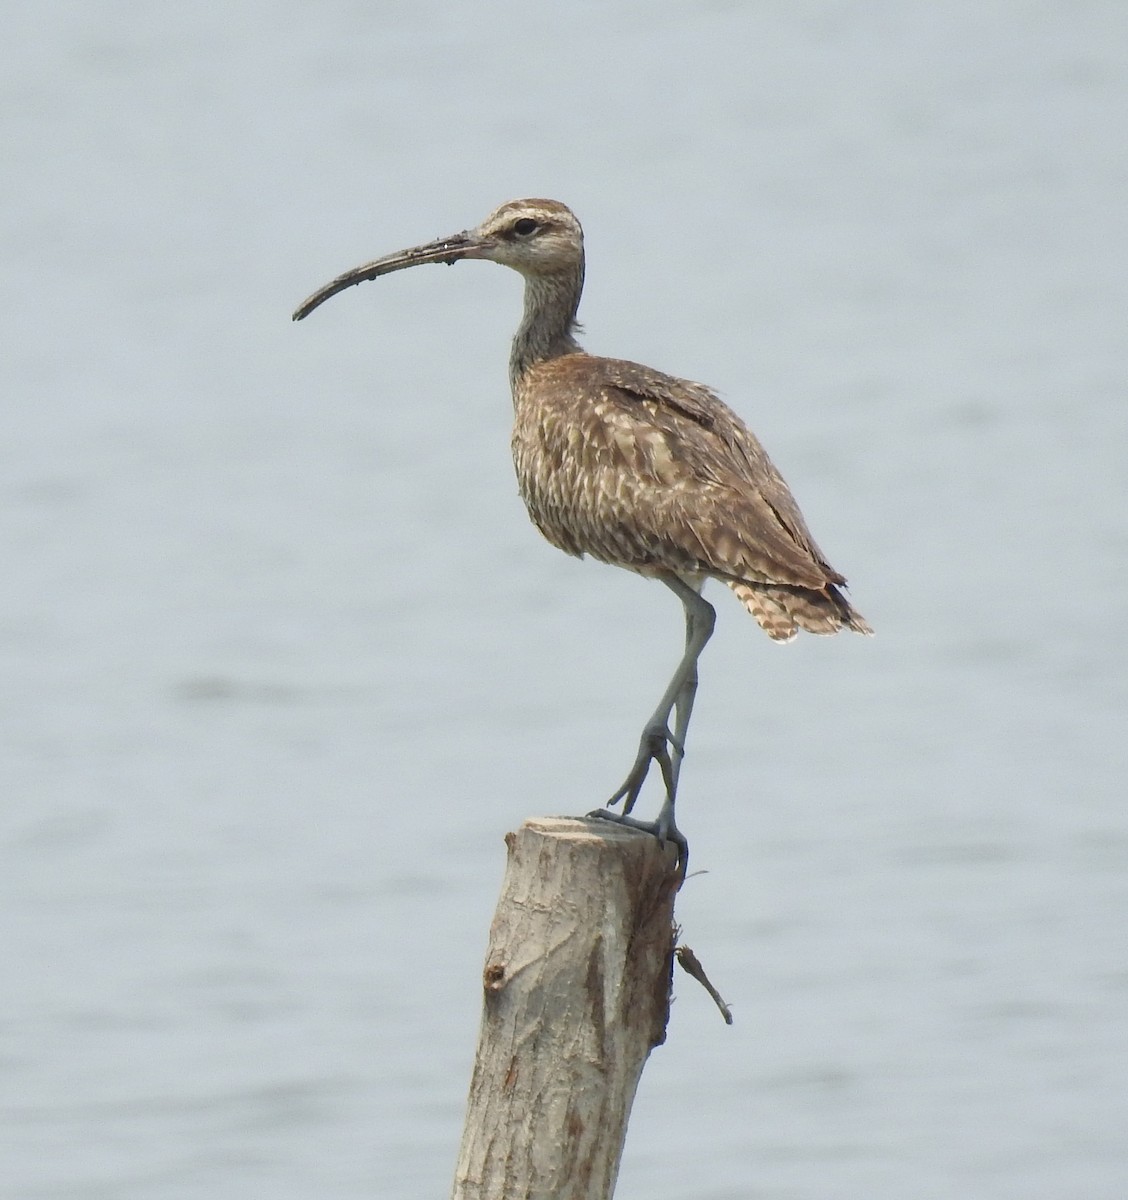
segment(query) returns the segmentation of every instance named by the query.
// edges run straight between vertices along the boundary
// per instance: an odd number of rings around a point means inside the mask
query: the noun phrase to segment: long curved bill
[[[440,262],[452,265],[461,259],[479,256],[481,245],[473,231],[464,231],[449,237],[397,252],[345,272],[309,296],[293,313],[293,321],[302,320],[329,298],[350,287],[386,274],[425,263]]]

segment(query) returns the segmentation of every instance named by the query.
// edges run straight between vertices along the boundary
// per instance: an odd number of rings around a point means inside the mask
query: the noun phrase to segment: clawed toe
[[[605,808],[589,812],[589,817],[610,821],[649,833],[656,837],[661,845],[671,842],[677,849],[677,868],[680,880],[684,879],[688,863],[688,843],[674,822],[674,803],[676,788],[676,775],[668,747],[674,740],[668,729],[651,727],[644,731],[635,763],[623,784],[607,802],[611,805],[624,800],[622,813],[612,812]],[[666,796],[657,820],[650,822],[640,820],[630,816],[653,762],[658,762],[665,786]]]
[[[675,846],[677,852],[676,869],[680,885],[685,878],[688,866],[689,852],[688,841],[674,823],[672,816],[665,805],[657,821],[648,822],[605,809],[593,810],[586,815],[590,818],[603,820],[651,834],[664,846],[667,842]]]
[[[650,727],[643,732],[635,762],[623,784],[615,792],[608,801],[609,806],[624,800],[623,813],[628,816],[634,807],[653,762],[658,761],[669,796],[673,786],[673,773],[668,746],[673,746],[680,755],[681,751],[667,727]]]

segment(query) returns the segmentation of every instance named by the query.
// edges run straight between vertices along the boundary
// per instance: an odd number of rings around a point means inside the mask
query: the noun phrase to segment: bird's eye
[[[538,224],[536,220],[527,217],[516,220],[512,228],[515,233],[522,236],[527,236],[533,234],[538,228]]]

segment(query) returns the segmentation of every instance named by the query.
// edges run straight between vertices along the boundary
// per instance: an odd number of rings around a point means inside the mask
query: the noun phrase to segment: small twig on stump
[[[731,1010],[707,976],[701,963],[692,949],[684,945],[678,945],[675,952],[679,964],[683,970],[694,978],[704,987],[716,1004],[726,1024],[733,1025],[733,1019]]]
[[[510,854],[484,969],[484,1010],[452,1200],[610,1200],[635,1092],[648,1052],[666,1039],[674,949],[673,905],[678,883],[673,846],[663,847],[650,835],[592,819],[532,819],[506,838]]]

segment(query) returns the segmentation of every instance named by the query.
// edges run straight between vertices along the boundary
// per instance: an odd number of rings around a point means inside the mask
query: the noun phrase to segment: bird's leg
[[[672,840],[685,842],[676,826],[674,809],[681,766],[684,758],[688,728],[698,686],[697,660],[713,632],[716,615],[711,605],[703,599],[699,592],[678,580],[684,591],[677,589],[685,607],[686,627],[686,648],[683,663],[685,668],[681,686],[674,701],[675,721],[672,739],[671,769],[668,775],[663,771],[666,787],[666,795],[656,822],[658,836],[662,840],[668,837]]]
[[[672,810],[688,727],[698,683],[697,661],[713,631],[715,616],[713,608],[699,593],[675,575],[659,577],[682,599],[686,621],[686,642],[683,657],[654,713],[644,728],[636,760],[628,777],[609,802],[613,804],[624,798],[624,815],[631,812],[653,761],[663,762],[664,757],[670,764],[667,786],[667,807]],[[669,729],[670,713],[677,710],[674,732]]]
[[[697,660],[700,653],[700,648],[693,658],[682,686],[675,700],[674,709],[676,716],[671,742],[673,749],[672,764],[673,790],[675,794],[685,751],[686,736],[698,686]],[[686,621],[686,650],[687,654],[694,643],[695,625],[694,611],[687,602],[685,611]],[[697,599],[704,605],[708,604],[698,595]],[[710,605],[709,621],[713,619]]]
[[[714,629],[715,611],[697,590],[673,574],[658,577],[682,599],[686,620],[686,642],[684,654],[656,709],[644,728],[635,762],[623,784],[608,801],[609,805],[625,800],[622,815],[600,810],[593,814],[652,832],[662,841],[669,839],[678,845],[683,874],[688,847],[675,823],[674,812],[677,786],[688,727],[697,688],[697,662]],[[658,762],[665,783],[666,795],[657,819],[654,823],[637,821],[629,817],[653,762]],[[670,714],[676,710],[675,729],[671,732],[669,726]]]

